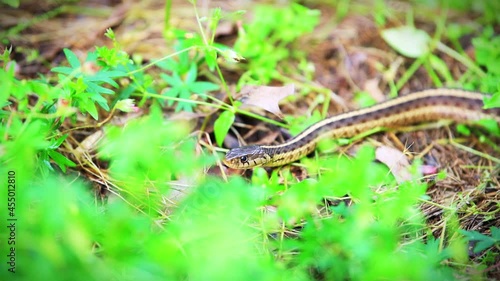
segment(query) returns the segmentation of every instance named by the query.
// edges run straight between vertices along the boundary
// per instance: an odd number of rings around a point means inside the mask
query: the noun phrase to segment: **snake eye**
[[[244,163],[248,162],[247,156],[241,156],[240,159],[241,162]]]

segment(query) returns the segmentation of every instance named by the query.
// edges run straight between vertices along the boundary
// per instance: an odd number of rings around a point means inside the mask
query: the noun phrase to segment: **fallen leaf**
[[[402,26],[402,27],[386,29],[381,32],[383,39],[394,49],[403,55],[410,58],[418,58],[425,55],[429,52],[429,44],[431,39],[429,35],[424,31],[410,26]]]
[[[170,182],[170,189],[168,193],[164,195],[164,202],[166,209],[166,211],[169,215],[177,207],[179,203],[195,189],[196,184],[196,180],[192,178],[183,177],[178,180]]]
[[[400,151],[396,149],[386,146],[381,146],[376,149],[375,156],[376,159],[384,164],[388,167],[398,183],[404,182],[412,179],[411,173],[408,170],[410,163],[406,156]]]
[[[215,33],[215,37],[223,36],[227,36],[235,34],[236,30],[234,22],[225,20],[224,20],[220,22],[219,23],[216,28]]]
[[[289,96],[294,94],[295,90],[293,84],[289,84],[281,87],[265,86],[244,86],[240,93],[243,96],[239,99],[243,103],[242,107],[249,107],[253,106],[261,108],[274,114],[280,118],[283,118],[283,115],[278,105],[281,100]]]
[[[75,150],[75,154],[77,158],[81,155],[81,154],[90,152],[95,150],[98,144],[102,138],[103,138],[104,134],[102,130],[98,130],[93,133],[85,138],[79,145]]]
[[[381,102],[385,100],[385,96],[379,87],[380,78],[372,78],[374,79],[370,79],[365,82],[363,87],[364,91],[365,91],[370,94],[371,97],[378,102]]]

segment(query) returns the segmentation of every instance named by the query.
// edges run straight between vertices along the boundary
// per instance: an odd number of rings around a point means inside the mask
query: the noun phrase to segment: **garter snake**
[[[500,123],[500,108],[483,109],[483,98],[486,96],[480,93],[457,89],[430,89],[403,96],[380,103],[370,107],[339,114],[323,120],[309,127],[294,137],[282,144],[274,145],[252,145],[230,149],[223,161],[228,167],[236,169],[246,169],[258,166],[271,167],[284,165],[295,161],[308,154],[314,150],[319,140],[326,138],[349,138],[377,128],[396,128],[417,123],[448,120],[464,123],[476,121],[483,119],[493,119]]]

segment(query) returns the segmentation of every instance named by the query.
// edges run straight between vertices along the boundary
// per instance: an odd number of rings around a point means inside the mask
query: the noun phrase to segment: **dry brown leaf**
[[[217,26],[215,33],[215,37],[233,35],[235,32],[235,26],[233,22],[229,21],[221,21]]]
[[[374,78],[372,79],[368,79],[364,84],[364,91],[368,92],[372,98],[374,98],[377,102],[381,102],[385,100],[385,96],[379,87],[379,80],[378,78]]]
[[[93,133],[85,138],[79,145],[75,150],[75,155],[80,155],[84,153],[87,153],[91,151],[94,151],[97,146],[97,145],[101,140],[103,138],[104,134],[103,130],[98,130]]]
[[[244,86],[240,93],[243,96],[239,99],[243,103],[242,107],[249,107],[253,106],[261,108],[274,114],[280,118],[283,118],[283,115],[278,105],[281,100],[289,96],[294,94],[295,90],[293,84],[289,84],[281,87],[263,86]]]
[[[410,163],[407,157],[400,151],[396,149],[386,146],[382,146],[377,148],[375,154],[375,158],[386,165],[399,183],[413,179],[412,178],[411,174],[408,170]]]
[[[180,179],[169,183],[171,188],[168,193],[164,195],[165,203],[167,209],[174,208],[181,201],[193,191],[196,185],[194,179],[182,178]]]

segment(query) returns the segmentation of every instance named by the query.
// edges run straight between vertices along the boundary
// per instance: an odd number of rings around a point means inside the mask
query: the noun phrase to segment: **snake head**
[[[223,163],[227,166],[234,169],[247,169],[262,165],[268,162],[272,158],[259,146],[253,145],[251,146],[247,146],[235,148],[231,149],[226,155]]]

